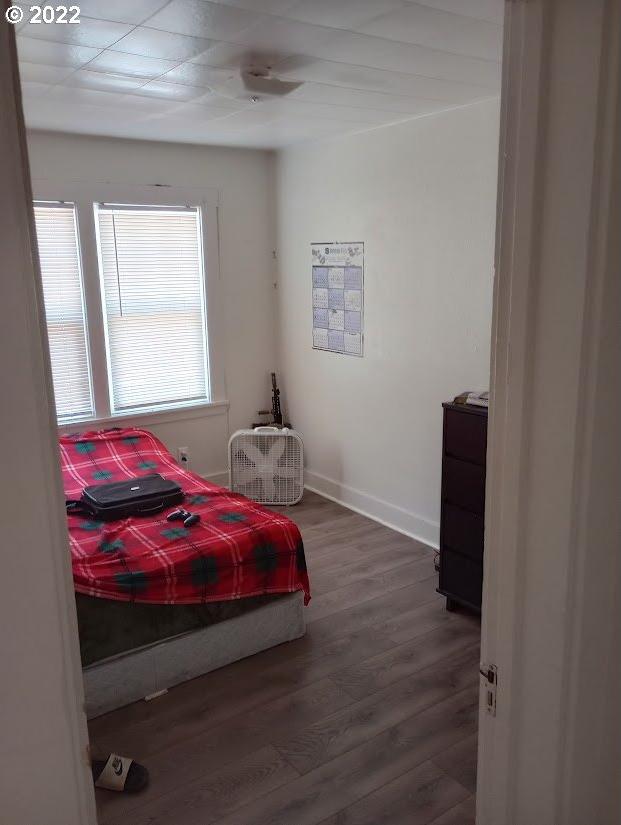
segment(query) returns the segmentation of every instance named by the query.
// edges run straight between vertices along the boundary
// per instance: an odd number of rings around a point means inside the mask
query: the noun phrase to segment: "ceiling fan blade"
[[[285,81],[275,77],[263,75],[249,71],[243,72],[241,76],[245,89],[253,95],[265,95],[269,97],[281,97],[291,93],[302,85],[302,81]]]

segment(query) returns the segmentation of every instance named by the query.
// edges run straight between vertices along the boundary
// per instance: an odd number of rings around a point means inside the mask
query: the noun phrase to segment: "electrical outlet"
[[[177,450],[178,460],[181,465],[185,467],[188,467],[190,463],[190,458],[189,449],[186,445],[186,447],[178,447]]]

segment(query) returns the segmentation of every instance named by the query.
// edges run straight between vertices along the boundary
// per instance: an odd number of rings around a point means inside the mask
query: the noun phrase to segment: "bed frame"
[[[83,669],[87,717],[92,718],[164,690],[173,686],[274,646],[304,636],[305,622],[302,592],[296,592],[230,619],[160,641],[100,661]]]

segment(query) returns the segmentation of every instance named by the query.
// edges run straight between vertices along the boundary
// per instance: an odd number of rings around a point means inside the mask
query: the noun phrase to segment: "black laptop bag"
[[[66,500],[67,514],[85,515],[99,521],[111,521],[123,519],[133,516],[145,516],[157,513],[182,501],[184,496],[183,492],[177,484],[164,478],[159,474],[155,473],[122,481],[90,486],[85,488],[79,500]]]

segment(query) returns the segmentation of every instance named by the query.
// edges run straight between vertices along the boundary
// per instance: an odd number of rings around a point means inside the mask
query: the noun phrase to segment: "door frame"
[[[6,472],[0,498],[2,528],[3,564],[0,584],[1,660],[5,674],[0,705],[0,794],[3,822],[60,825],[96,825],[96,816],[84,699],[75,602],[60,463],[50,361],[32,203],[32,197],[14,31],[3,15],[0,19],[0,207],[0,244],[3,266],[0,282],[0,363],[3,397],[0,407],[0,450]]]
[[[544,38],[542,2],[527,5],[507,2],[505,6],[494,278],[486,488],[485,545],[482,613],[481,662],[494,664],[500,669],[496,717],[488,716],[483,694],[486,685],[482,682],[480,703],[477,796],[477,824],[484,825],[508,823],[505,805],[509,791],[511,760],[509,744],[513,719],[508,711],[514,703],[513,693],[516,638],[513,631],[517,618],[517,599],[520,577],[520,502],[525,456],[522,446],[526,439],[526,410],[523,402],[528,384],[528,343],[532,336],[531,321],[533,311],[532,266],[535,224],[537,168],[538,164],[536,140],[541,102],[541,64]]]
[[[618,636],[606,628],[606,618],[618,615],[618,562],[614,548],[618,535],[619,466],[612,454],[621,447],[611,416],[601,418],[603,401],[607,412],[618,412],[621,393],[609,354],[616,336],[609,322],[618,254],[618,153],[614,148],[619,139],[619,0],[514,0],[505,4],[505,17],[493,319],[481,660],[498,666],[497,716],[487,714],[482,683],[478,765],[477,818],[478,825],[572,825],[583,821],[612,822],[618,799],[597,799],[598,778],[614,750],[602,734],[613,714],[610,693],[619,682],[618,668],[607,682],[585,677],[583,664],[611,656]]]

